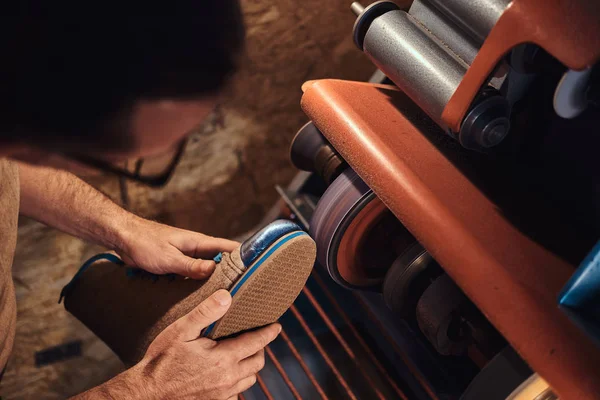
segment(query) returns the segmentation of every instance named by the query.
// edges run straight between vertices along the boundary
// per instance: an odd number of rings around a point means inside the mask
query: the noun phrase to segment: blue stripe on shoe
[[[270,256],[284,244],[292,239],[302,235],[307,235],[307,233],[303,231],[299,231],[283,238],[269,249],[262,257],[246,271],[242,277],[233,287],[230,291],[232,298],[250,277]],[[215,325],[218,321],[208,326],[205,330],[202,336],[207,336],[211,332]]]
[[[67,285],[65,285],[61,291],[58,303],[60,304],[69,291],[75,283],[80,277],[91,265],[97,261],[102,260],[106,260],[115,264],[120,265],[124,265],[124,262],[117,256],[113,254],[109,253],[102,253],[92,257],[85,262],[80,268]]]

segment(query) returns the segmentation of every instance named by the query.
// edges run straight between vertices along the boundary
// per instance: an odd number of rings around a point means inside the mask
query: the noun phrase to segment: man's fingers
[[[225,290],[222,289],[217,291],[197,306],[187,314],[175,322],[174,325],[180,339],[184,341],[189,341],[197,339],[200,335],[201,330],[205,328],[222,317],[226,313],[230,306],[231,302],[231,295]]]
[[[220,252],[231,252],[239,247],[240,243],[228,239],[212,237],[197,233],[190,232],[181,243],[180,250],[188,256],[197,257],[213,257]]]
[[[215,262],[212,260],[206,260],[189,257],[183,254],[181,254],[176,263],[169,267],[176,273],[194,279],[206,279],[213,273],[216,266]]]
[[[234,393],[236,396],[241,393],[247,390],[255,384],[257,380],[257,376],[256,375],[252,375],[239,381],[233,388],[232,393]],[[237,397],[232,397],[235,398]]]
[[[221,252],[231,252],[241,245],[239,242],[234,241],[222,238],[208,237],[207,240],[202,243],[198,246],[199,251],[206,253]]]
[[[276,323],[257,330],[245,333],[235,338],[223,340],[220,344],[224,351],[230,352],[236,355],[237,360],[242,360],[253,355],[270,343],[277,337],[281,330],[281,325]]]
[[[263,348],[253,355],[245,359],[241,360],[239,364],[240,372],[240,377],[247,377],[253,375],[257,373],[264,368],[265,364],[265,352]]]

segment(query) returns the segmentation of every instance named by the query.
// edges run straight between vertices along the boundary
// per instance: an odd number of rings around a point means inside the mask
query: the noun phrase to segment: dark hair
[[[60,146],[73,142],[84,145],[94,145],[102,134],[102,126],[132,105],[139,99],[200,97],[218,91],[236,67],[238,56],[243,46],[244,29],[238,0],[197,0],[162,3],[164,8],[150,16],[125,16],[116,11],[109,17],[96,14],[76,15],[62,2],[54,2],[45,9],[30,10],[27,16],[0,18],[0,47],[2,61],[0,67],[0,140],[33,142],[45,146]],[[104,138],[125,142],[127,137],[113,138]],[[140,8],[139,13],[149,12]]]

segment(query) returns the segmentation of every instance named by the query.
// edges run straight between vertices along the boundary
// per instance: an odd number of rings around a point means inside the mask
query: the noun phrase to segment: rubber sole
[[[275,322],[288,310],[302,290],[313,268],[316,256],[316,244],[305,232],[300,231],[285,235],[270,246],[246,271],[231,288],[232,302],[229,310],[222,318],[205,329],[203,336],[214,339],[228,336]]]

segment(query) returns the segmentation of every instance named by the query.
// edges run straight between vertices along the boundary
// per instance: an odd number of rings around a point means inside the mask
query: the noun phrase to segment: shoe
[[[190,311],[217,290],[228,289],[232,296],[232,303],[229,310],[222,318],[205,329],[200,335],[213,339],[229,336],[275,322],[292,304],[304,286],[312,270],[316,255],[316,244],[300,227],[290,221],[280,220],[272,223],[258,232],[231,253],[219,254],[215,259],[217,266],[211,277],[203,281],[190,279],[172,274],[159,276],[137,269],[126,267],[120,259],[112,254],[100,254],[87,261],[61,292],[61,299],[65,299],[65,308],[82,322],[114,351],[126,365],[133,365],[139,361],[156,336],[172,323]]]
[[[239,250],[239,255],[245,271],[229,290],[232,296],[232,304],[225,316],[205,329],[203,336],[215,339],[253,328],[276,322],[294,302],[308,279],[316,258],[316,246],[311,237],[298,226],[292,222],[281,220],[268,225],[243,243]],[[236,262],[236,251],[230,259]]]

